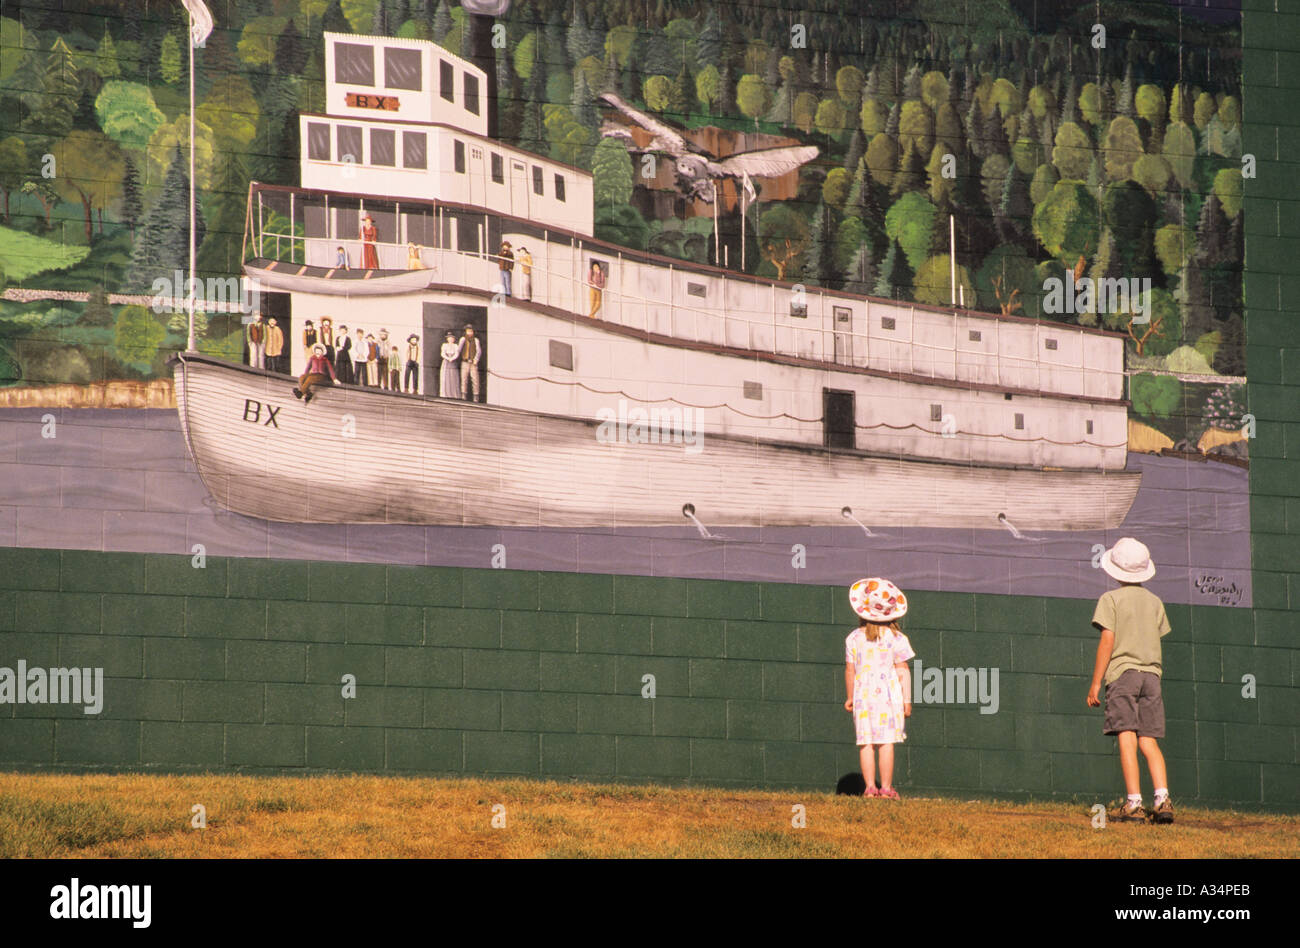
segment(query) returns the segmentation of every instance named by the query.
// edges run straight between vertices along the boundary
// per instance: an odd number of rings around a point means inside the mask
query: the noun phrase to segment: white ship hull
[[[344,386],[324,386],[308,405],[294,398],[290,378],[195,354],[181,354],[174,363],[177,404],[189,451],[213,500],[226,510],[271,521],[579,528],[689,526],[682,509],[688,503],[707,526],[841,526],[846,505],[867,525],[1000,529],[1000,514],[1021,530],[1093,530],[1119,527],[1135,499],[1141,477],[1137,472],[1052,471],[872,457],[859,452],[706,435],[698,451],[680,443],[601,443],[597,421]]]

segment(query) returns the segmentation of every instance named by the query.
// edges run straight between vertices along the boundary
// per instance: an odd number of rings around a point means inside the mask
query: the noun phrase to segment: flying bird
[[[819,152],[815,146],[796,146],[757,150],[736,154],[720,160],[702,153],[689,144],[681,134],[665,123],[629,105],[614,93],[604,93],[599,98],[625,115],[643,129],[651,133],[652,139],[645,151],[667,154],[674,160],[678,186],[683,195],[710,203],[716,199],[715,181],[724,178],[740,180],[749,177],[778,177],[795,170],[815,158]],[[635,144],[628,127],[607,120],[601,128],[602,137],[618,138],[628,144]]]

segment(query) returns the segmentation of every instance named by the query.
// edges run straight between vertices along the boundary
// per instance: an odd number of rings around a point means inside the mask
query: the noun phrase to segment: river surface
[[[1012,533],[1009,529],[872,528],[872,537],[857,525],[714,530],[724,538],[705,538],[695,526],[601,530],[380,525],[285,524],[229,513],[214,505],[187,454],[175,410],[81,410],[0,408],[0,546],[187,554],[200,543],[208,555],[488,568],[503,552],[508,569],[843,585],[867,575],[886,575],[906,589],[1092,599],[1116,584],[1094,565],[1097,549],[1133,535],[1149,546],[1159,573],[1147,586],[1168,603],[1251,606],[1250,518],[1247,472],[1227,464],[1130,454],[1129,469],[1143,471],[1142,485],[1126,521],[1114,531]],[[55,438],[41,436],[47,414],[55,418]]]

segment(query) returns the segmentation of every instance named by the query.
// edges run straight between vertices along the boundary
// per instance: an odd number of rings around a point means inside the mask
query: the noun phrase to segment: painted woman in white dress
[[[454,333],[448,332],[440,349],[441,360],[441,367],[439,383],[439,395],[444,398],[461,398],[458,360],[459,362],[459,347]]]

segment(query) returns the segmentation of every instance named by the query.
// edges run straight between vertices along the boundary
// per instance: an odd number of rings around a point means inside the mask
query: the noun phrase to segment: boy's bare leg
[[[868,789],[875,787],[875,758],[873,746],[869,744],[859,746],[861,770],[863,777]]]
[[[879,761],[881,777],[881,790],[891,789],[894,766],[894,743],[889,743],[878,745],[879,753]]]
[[[1127,794],[1136,795],[1140,793],[1139,767],[1137,755],[1138,738],[1135,731],[1123,731],[1118,734],[1119,749],[1121,766]],[[1163,774],[1163,759],[1160,767]],[[1162,782],[1159,786],[1165,786]]]
[[[1155,788],[1168,788],[1165,761],[1156,739],[1151,737],[1138,737],[1137,744],[1146,760],[1149,773]],[[1135,789],[1129,792],[1137,792]]]

